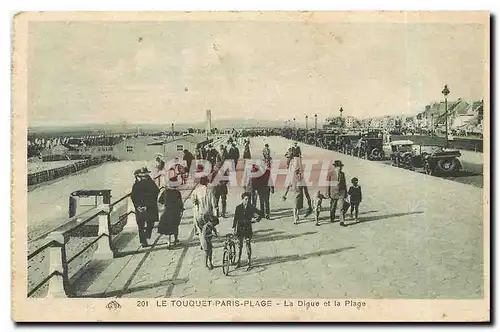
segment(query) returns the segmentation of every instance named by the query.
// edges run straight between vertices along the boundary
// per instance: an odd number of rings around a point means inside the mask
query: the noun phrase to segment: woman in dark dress
[[[243,158],[246,159],[251,159],[250,146],[249,148],[250,141],[249,139],[245,141],[244,145],[244,149]]]
[[[160,218],[158,226],[158,234],[169,235],[168,246],[169,248],[172,244],[171,239],[171,235],[174,235],[174,245],[179,243],[178,236],[178,231],[184,209],[182,197],[180,192],[177,188],[178,181],[177,177],[169,180],[168,186],[160,196],[159,201],[160,203],[164,204],[164,211]]]

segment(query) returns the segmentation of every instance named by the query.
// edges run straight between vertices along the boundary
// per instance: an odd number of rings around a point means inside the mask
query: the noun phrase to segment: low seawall
[[[91,158],[74,162],[64,166],[47,169],[41,171],[28,174],[28,186],[32,186],[36,185],[56,179],[61,177],[75,173],[89,167],[101,164],[107,161],[112,160],[108,157],[101,157],[97,158]]]

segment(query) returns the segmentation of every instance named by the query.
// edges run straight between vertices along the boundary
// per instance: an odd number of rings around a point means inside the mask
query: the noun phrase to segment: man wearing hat
[[[227,148],[223,145],[221,143],[220,150],[220,157],[222,164],[228,157],[228,152]]]
[[[154,224],[159,218],[159,214],[157,202],[157,198],[159,193],[159,189],[149,175],[150,171],[145,167],[133,172],[137,179],[132,188],[131,195],[131,199],[135,207],[136,219],[139,231],[139,238],[143,247],[149,246],[147,240],[151,238],[151,235]]]
[[[240,155],[239,150],[236,145],[237,144],[233,142],[230,149],[229,148],[228,157],[229,159],[233,160],[234,169],[236,170],[237,165]]]
[[[207,153],[208,154],[207,159],[211,164],[213,168],[214,167],[220,159],[220,156],[218,152],[213,146],[211,143],[209,146],[209,149]]]
[[[327,192],[330,199],[330,222],[334,222],[335,218],[335,214],[339,206],[340,210],[340,225],[345,227],[344,220],[344,201],[346,197],[347,192],[347,188],[345,176],[344,172],[342,171],[343,165],[342,161],[336,160],[334,163],[334,170],[329,173],[328,177],[328,181],[337,181],[337,184],[333,185],[332,186],[329,182]]]

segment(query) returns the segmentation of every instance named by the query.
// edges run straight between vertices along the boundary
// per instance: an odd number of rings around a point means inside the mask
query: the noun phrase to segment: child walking
[[[362,199],[362,193],[361,186],[358,185],[358,178],[354,177],[351,181],[352,185],[348,190],[348,194],[350,198],[350,212],[351,220],[353,217],[353,210],[355,213],[355,220],[357,223],[358,219],[358,215],[359,205],[361,203]]]
[[[202,229],[202,237],[205,243],[201,246],[205,249],[205,262],[206,266],[209,270],[213,270],[212,256],[213,250],[212,239],[214,235],[219,236],[217,231],[215,227],[218,223],[218,219],[214,218],[205,224]]]
[[[318,190],[315,196],[314,197],[314,207],[316,226],[319,226],[319,217],[322,207],[322,200],[328,198],[324,195]]]

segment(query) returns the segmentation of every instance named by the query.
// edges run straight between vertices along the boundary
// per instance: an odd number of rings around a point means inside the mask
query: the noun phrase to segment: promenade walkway
[[[304,158],[333,161],[339,159],[343,160],[348,183],[353,176],[358,177],[363,190],[363,202],[360,208],[360,222],[343,227],[328,222],[328,202],[323,203],[322,224],[316,227],[312,216],[301,220],[299,225],[293,225],[291,194],[288,200],[281,201],[285,188],[278,188],[271,199],[271,220],[264,219],[254,227],[253,254],[255,267],[247,272],[245,267],[231,271],[229,276],[224,276],[221,269],[222,241],[214,241],[214,263],[216,268],[210,271],[204,267],[204,254],[193,231],[190,199],[186,204],[186,210],[180,229],[180,244],[169,251],[166,246],[167,239],[154,231],[151,248],[140,248],[136,228],[123,232],[117,240],[118,256],[112,260],[92,262],[74,283],[79,297],[131,297],[135,298],[178,297],[235,297],[354,298],[475,299],[483,297],[483,194],[480,188],[417,173],[301,144]],[[282,138],[268,137],[251,139],[252,155],[259,158],[264,144],[269,142],[274,160],[281,158],[291,142]],[[223,235],[230,231],[234,209],[240,200],[241,187],[231,187],[228,202],[229,217],[220,221],[219,232]],[[186,198],[191,190],[184,190],[183,194]],[[247,258],[244,251],[243,264]]]

